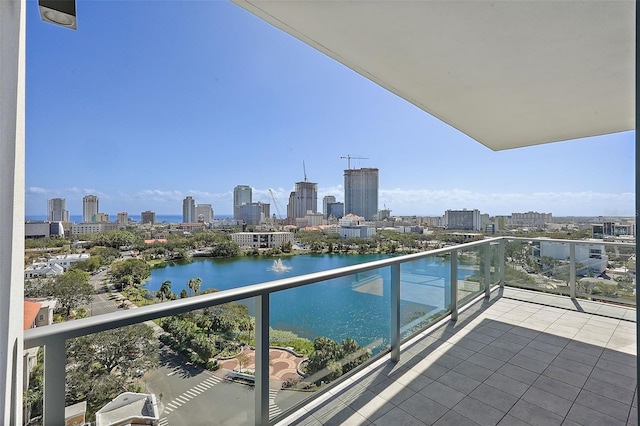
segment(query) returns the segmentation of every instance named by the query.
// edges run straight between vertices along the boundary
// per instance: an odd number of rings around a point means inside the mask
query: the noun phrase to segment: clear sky
[[[494,216],[526,211],[550,212],[555,215],[634,216],[634,132],[498,152],[487,148],[324,55],[230,3],[215,1],[77,1],[78,27],[77,32],[40,22],[36,1],[27,1],[27,114],[26,209],[28,215],[47,215],[47,198],[64,197],[71,215],[82,214],[81,198],[88,193],[100,196],[100,211],[113,215],[122,210],[136,215],[146,209],[161,214],[180,214],[184,196],[192,195],[198,203],[211,203],[217,214],[232,214],[232,190],[238,183],[253,186],[254,201],[271,202],[268,191],[271,187],[284,208],[295,182],[304,180],[303,160],[309,181],[318,182],[320,211],[325,194],[343,200],[343,172],[348,163],[341,156],[367,157],[353,160],[351,166],[380,168],[380,209],[385,205],[396,215],[442,215],[446,209],[479,209]]]

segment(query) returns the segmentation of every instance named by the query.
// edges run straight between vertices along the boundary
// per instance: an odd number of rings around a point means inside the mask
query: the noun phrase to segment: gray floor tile
[[[549,366],[549,364],[521,354],[518,354],[509,360],[509,363],[534,372],[540,374]]]
[[[565,347],[558,356],[560,357],[567,358],[575,362],[591,366],[594,367],[598,360],[598,357],[590,355],[583,351],[575,350]]]
[[[606,415],[590,408],[578,404],[574,404],[568,414],[567,419],[585,426],[615,426],[619,425],[622,426],[626,424],[626,421],[622,421]]]
[[[532,386],[550,394],[563,398],[570,401],[574,401],[580,392],[580,388],[570,385],[550,377],[544,376],[540,376]]]
[[[596,367],[595,367],[589,377],[607,383],[624,388],[628,390],[634,391],[637,385],[637,381],[635,377],[628,377],[628,376],[619,374]]]
[[[466,361],[456,366],[453,370],[454,371],[481,382],[487,379],[493,372],[493,371]]]
[[[454,406],[465,397],[465,394],[438,382],[434,382],[419,392],[419,393],[449,408]]]
[[[539,374],[515,365],[507,363],[497,371],[499,373],[519,381],[531,385],[539,376]]]
[[[495,372],[492,376],[487,379],[484,383],[503,391],[511,395],[519,398],[524,394],[529,387],[529,385],[518,381],[511,378]]]
[[[589,356],[597,358],[601,356],[604,350],[602,346],[593,345],[579,341],[572,340],[566,345],[566,349],[572,350]]]
[[[426,424],[430,425],[434,423],[448,411],[448,408],[420,394],[416,394],[397,406]]]
[[[582,390],[575,402],[578,404],[591,408],[599,412],[623,421],[627,420],[631,406],[607,398],[585,390]]]
[[[517,401],[519,399],[505,392],[483,383],[475,389],[470,395],[471,396],[503,412],[508,412]]]
[[[468,418],[472,419],[477,423],[484,426],[495,426],[504,416],[506,413],[495,408],[488,406],[482,402],[472,397],[468,396],[458,403],[452,410]]]
[[[531,403],[521,399],[511,409],[508,414],[521,420],[525,421],[529,424],[535,426],[548,426],[559,425],[563,422],[564,417],[551,412]]]
[[[581,388],[587,381],[588,377],[580,374],[565,370],[555,366],[551,365],[543,372],[543,375],[549,377],[553,378],[562,382],[568,384]]]
[[[476,426],[479,424],[452,410],[450,410],[433,425],[436,426]]]
[[[466,361],[471,363],[493,371],[497,370],[504,365],[504,362],[494,358],[484,355],[480,353],[476,353],[475,355],[467,359]]]
[[[530,426],[530,424],[508,414],[498,423],[498,426]]]
[[[535,387],[530,387],[523,396],[522,399],[563,417],[565,417],[572,405],[572,401],[567,400],[558,396],[544,391]]]
[[[592,378],[589,378],[582,388],[591,392],[625,404],[628,404],[632,403],[635,392],[621,387]]]
[[[491,344],[477,352],[479,353],[501,361],[505,362],[509,361],[513,356],[514,358],[515,353],[493,346]]]
[[[629,366],[614,361],[600,358],[595,366],[595,367],[622,375],[632,378],[637,378],[637,370],[635,366]]]
[[[373,424],[377,426],[387,426],[391,425],[406,426],[424,426],[425,423],[412,416],[406,412],[399,408],[395,407],[376,420]]]
[[[550,354],[555,357],[562,351],[563,347],[558,346],[548,343],[542,341],[537,339],[532,340],[527,346],[527,347],[531,348]]]
[[[457,372],[452,370],[437,379],[437,381],[465,394],[468,394],[474,390],[480,383],[480,382]]]
[[[604,349],[601,355],[601,359],[609,360],[628,366],[635,368],[636,366],[636,356],[609,349]]]
[[[555,358],[551,364],[553,366],[585,376],[589,376],[593,370],[593,366],[580,363],[575,361],[568,358],[563,357],[560,355]]]

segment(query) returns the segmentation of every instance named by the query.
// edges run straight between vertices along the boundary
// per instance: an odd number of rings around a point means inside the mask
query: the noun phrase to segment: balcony
[[[601,265],[580,256],[595,242],[501,237],[240,288],[25,331],[24,348],[45,347],[44,424],[63,424],[65,400],[65,344],[69,339],[232,302],[248,304],[255,315],[255,387],[226,382],[233,369],[208,372],[193,367],[161,346],[160,375],[144,377],[149,390],[168,389],[160,400],[160,424],[182,424],[206,421],[218,424],[563,424],[637,424],[635,308],[633,304],[635,289],[635,247],[629,244],[597,242],[612,264],[620,265],[618,276],[600,279],[580,275],[596,275]],[[305,381],[318,384],[314,391],[282,389],[286,360],[274,357],[270,343],[270,328],[282,305],[275,302],[284,298],[302,302],[297,292],[317,289],[327,285],[336,295],[343,291],[365,296],[370,303],[364,312],[348,298],[336,298],[335,304],[348,315],[330,327],[343,327],[371,357],[367,362],[350,371],[345,367],[353,358],[341,359],[341,367],[327,366]],[[334,320],[325,313],[308,310],[305,321],[317,324]],[[568,253],[567,259],[543,260],[542,252],[550,249]],[[362,332],[363,326],[374,323],[381,326],[372,332]],[[169,386],[164,382],[175,375],[177,381]],[[309,297],[308,306],[313,306],[316,299]]]

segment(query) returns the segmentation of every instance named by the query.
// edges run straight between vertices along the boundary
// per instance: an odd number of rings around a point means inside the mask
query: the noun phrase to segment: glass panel
[[[609,245],[594,243],[576,245],[576,267],[577,271],[576,288],[576,295],[594,300],[635,305],[635,247],[630,244]]]
[[[43,371],[44,365],[43,361],[44,355],[44,349],[40,347],[38,348],[32,348],[24,350],[24,365],[25,369],[24,373],[25,381],[23,385],[27,390],[23,392],[23,402],[24,410],[23,415],[25,424],[36,425],[42,424],[43,404],[43,392],[44,388],[43,375]]]
[[[484,254],[485,250],[489,250],[488,244],[464,250],[458,250],[458,299],[459,307],[479,294],[484,291],[484,284],[485,278],[484,273],[485,269]]]
[[[145,373],[141,378],[146,390],[158,395],[160,410],[160,424],[220,424],[253,423],[255,402],[254,386],[255,382],[255,352],[252,345],[255,339],[254,298],[222,304],[176,316],[163,318],[158,322],[162,328],[155,328],[160,334],[159,366]]]
[[[551,241],[538,241],[513,240],[505,242],[505,280],[507,285],[524,288],[569,295],[569,244]]]
[[[450,281],[450,255],[444,256],[434,256],[401,264],[401,316],[401,333],[403,338],[407,337],[424,329],[449,311],[451,302]]]
[[[492,286],[499,284],[500,280],[500,270],[499,272],[500,264],[500,243],[492,243],[490,246],[491,255],[491,259],[490,280]]]
[[[390,288],[390,267],[375,270],[275,293],[271,295],[270,366],[270,415],[272,419],[293,405],[308,397],[310,392],[325,386],[380,352],[389,348]]]

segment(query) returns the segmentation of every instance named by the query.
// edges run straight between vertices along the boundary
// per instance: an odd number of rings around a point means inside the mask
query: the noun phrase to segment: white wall
[[[0,5],[0,424],[22,424],[23,342],[22,320],[23,312],[24,205],[24,168],[25,56],[25,0],[1,0]]]

